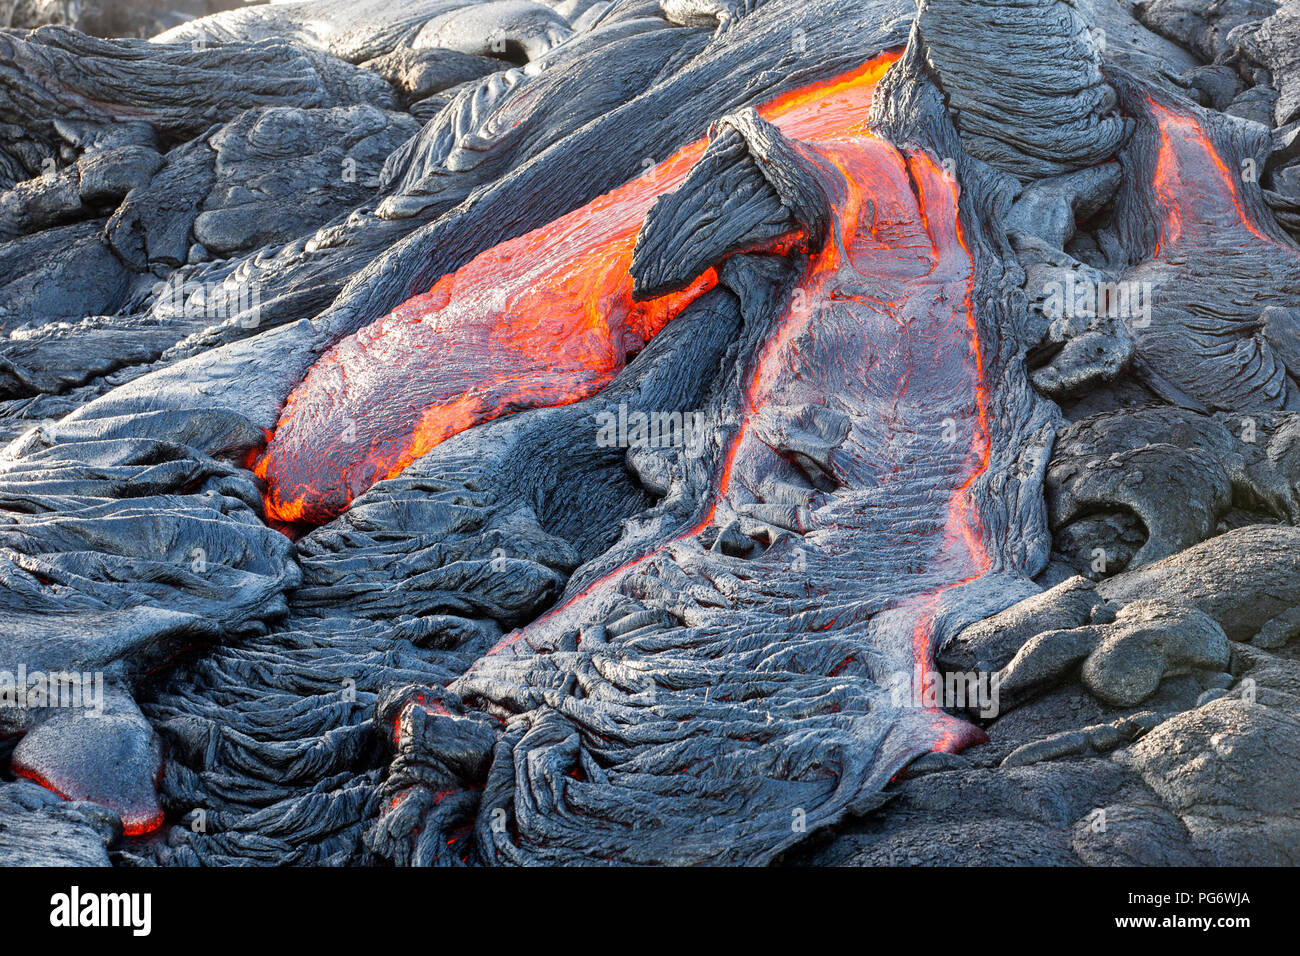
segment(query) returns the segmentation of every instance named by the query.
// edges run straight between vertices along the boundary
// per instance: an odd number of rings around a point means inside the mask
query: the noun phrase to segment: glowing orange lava
[[[124,836],[139,836],[151,833],[159,829],[166,819],[161,809],[155,808],[146,813],[125,811],[120,814]],[[71,799],[67,792],[31,768],[15,766],[13,770],[16,776],[27,779],[52,792],[65,801]],[[81,799],[88,799],[94,801],[94,797],[89,795]]]
[[[1237,231],[1243,228],[1262,241],[1277,245],[1277,240],[1263,233],[1243,207],[1236,179],[1226,165],[1199,122],[1191,116],[1177,114],[1148,98],[1148,102],[1156,119],[1161,139],[1154,177],[1154,188],[1164,215],[1161,234],[1152,258],[1160,258],[1161,252],[1177,246],[1183,240],[1203,239],[1217,231]],[[1184,218],[1188,211],[1196,213],[1189,219]]]
[[[598,620],[629,570],[730,520],[737,502],[753,501],[764,475],[782,466],[768,431],[782,410],[831,397],[860,423],[843,448],[843,492],[890,488],[930,503],[924,527],[900,543],[866,511],[856,516],[862,527],[839,527],[845,550],[866,548],[900,555],[886,587],[914,617],[897,652],[929,673],[934,619],[943,592],[975,580],[992,568],[974,498],[974,486],[988,470],[991,444],[983,357],[972,299],[974,264],[960,221],[958,184],[928,152],[898,149],[868,128],[874,85],[898,56],[890,53],[843,77],[793,92],[760,110],[788,136],[802,141],[834,170],[834,228],[824,247],[810,253],[801,278],[802,301],[823,303],[817,310],[791,306],[770,333],[743,388],[738,424],[727,440],[714,491],[685,531],[596,581],[522,630],[505,637],[491,653],[530,653],[582,620]],[[627,357],[717,279],[710,270],[689,289],[645,304],[632,301],[628,271],[636,235],[654,198],[678,185],[706,148],[698,141],[645,176],[532,233],[495,247],[328,353],[291,398],[257,471],[270,481],[270,514],[288,520],[331,516],[374,480],[389,476],[456,431],[510,410],[579,400],[609,382]],[[979,733],[936,711],[924,746],[949,751],[972,741]],[[365,455],[347,458],[339,449],[340,415],[351,415]],[[945,445],[932,436],[945,415],[966,423],[968,441]],[[930,569],[923,584],[911,585],[901,562],[914,558]]]
[[[629,272],[636,236],[654,199],[679,185],[707,146],[702,139],[688,145],[644,175],[539,229],[493,247],[325,353],[290,396],[255,471],[268,482],[267,515],[274,521],[319,523],[335,516],[371,484],[396,475],[445,439],[471,426],[511,412],[578,401],[597,392],[617,375],[627,360],[691,302],[717,283],[712,269],[687,289],[646,302],[633,301]],[[888,52],[846,75],[798,89],[765,105],[759,112],[792,136],[815,142],[865,131],[869,116],[872,89],[899,54]]]
[[[795,300],[768,336],[743,389],[737,427],[727,441],[713,492],[694,522],[671,540],[597,580],[528,627],[505,637],[491,653],[529,653],[586,620],[598,620],[634,567],[669,556],[674,548],[730,521],[737,502],[753,501],[766,473],[781,466],[774,453],[769,428],[788,409],[829,400],[857,423],[839,448],[837,496],[894,489],[901,498],[935,502],[910,556],[871,511],[837,513],[837,525],[816,528],[823,543],[839,538],[848,553],[900,551],[899,570],[886,574],[882,585],[915,620],[899,652],[924,675],[930,673],[934,618],[943,592],[975,580],[993,568],[974,496],[975,485],[988,470],[991,449],[984,361],[972,297],[974,262],[960,221],[958,184],[928,153],[912,150],[905,154],[866,128],[846,125],[843,136],[822,136],[816,151],[836,172],[833,234],[824,247],[809,256]],[[934,710],[926,746],[950,751],[980,740],[979,731]],[[932,439],[933,425],[946,416],[965,422],[970,441],[947,444]],[[903,565],[916,557],[932,570],[926,584],[910,591]],[[808,560],[837,561],[834,544],[824,544],[832,553]],[[817,578],[811,563],[801,577]],[[837,618],[815,630],[836,627]]]

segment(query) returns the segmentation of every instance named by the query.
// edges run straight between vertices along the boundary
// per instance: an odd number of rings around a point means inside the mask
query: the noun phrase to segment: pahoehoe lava
[[[769,0],[305,2],[202,14],[226,4],[136,4],[111,22],[160,31],[151,41],[88,36],[120,29],[87,6],[74,23],[0,33],[0,339],[0,677],[0,847],[16,862],[388,865],[1004,862],[1125,863],[1300,862],[1300,806],[1283,783],[1300,774],[1300,574],[1294,559],[1300,507],[1300,158],[1296,4],[1146,2],[1135,7],[1103,0]],[[27,3],[28,27],[59,18]],[[1108,835],[1087,824],[1099,807],[1113,823]]]
[[[717,283],[711,269],[685,289],[639,303],[632,297],[632,249],[644,215],[656,197],[677,187],[703,145],[696,143],[683,148],[639,178],[534,231],[494,247],[328,351],[291,395],[256,472],[268,482],[267,514],[284,522],[329,520],[378,479],[391,478],[448,436],[506,412],[579,401],[609,382],[633,355],[687,304]],[[833,138],[865,123],[875,79],[894,58],[882,57],[853,74],[797,90],[765,106],[762,112],[781,126],[805,129],[814,137]],[[793,239],[778,233],[764,238],[770,243]]]

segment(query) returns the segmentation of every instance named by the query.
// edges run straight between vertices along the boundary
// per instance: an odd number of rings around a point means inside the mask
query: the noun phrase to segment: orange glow
[[[149,834],[159,829],[165,820],[164,815],[161,810],[149,817],[139,820],[123,819],[123,832],[125,836],[140,836]]]
[[[125,812],[120,815],[123,826],[123,833],[127,836],[139,836],[154,832],[161,827],[165,819],[162,809],[158,809],[146,816]],[[15,775],[29,780],[54,793],[65,801],[72,799],[66,792],[32,769],[16,766],[12,768]],[[86,798],[94,801],[94,797]]]
[[[1147,98],[1159,128],[1161,143],[1158,152],[1153,185],[1164,214],[1160,237],[1152,258],[1160,258],[1162,250],[1177,246],[1182,239],[1204,238],[1216,231],[1228,230],[1235,232],[1243,228],[1260,240],[1276,245],[1278,241],[1261,231],[1243,207],[1235,176],[1228,168],[1198,121],[1192,116],[1179,115]]]
[[[813,310],[792,303],[767,338],[745,381],[737,425],[727,437],[712,496],[688,529],[646,554],[610,572],[524,629],[506,636],[491,653],[499,653],[527,636],[526,646],[545,646],[549,632],[618,588],[627,571],[729,519],[735,501],[753,501],[753,489],[775,455],[763,431],[766,418],[811,396],[835,396],[838,403],[854,402],[872,422],[892,412],[892,426],[862,435],[862,442],[898,442],[887,449],[863,446],[845,462],[848,490],[889,485],[929,456],[940,455],[943,464],[922,476],[935,499],[933,532],[925,534],[923,550],[942,583],[900,591],[897,602],[916,611],[915,630],[904,649],[924,671],[930,669],[933,620],[942,592],[977,579],[992,567],[972,490],[988,469],[991,446],[984,362],[972,297],[974,262],[960,223],[958,183],[928,153],[898,150],[868,127],[874,85],[898,56],[891,53],[841,77],[792,92],[764,106],[760,112],[836,171],[833,232],[822,249],[810,253],[800,283],[801,301],[820,303]],[[585,398],[615,377],[626,357],[621,335],[643,344],[717,279],[710,271],[690,289],[646,304],[633,302],[627,272],[637,231],[655,197],[677,186],[705,150],[703,141],[691,144],[653,171],[543,228],[488,251],[327,354],[291,398],[258,472],[271,478],[273,514],[314,521],[333,513],[373,480],[390,475],[462,428],[506,412]],[[322,453],[330,438],[309,447],[296,425],[329,422],[333,407],[347,406],[357,382],[375,376],[377,367],[391,396],[403,397],[398,416],[387,399],[368,408],[374,418],[401,425],[409,392],[446,371],[446,396],[412,409],[410,433],[398,430],[397,453],[336,495],[322,494],[347,459]],[[969,444],[916,450],[913,446],[947,414],[968,424]],[[978,731],[935,711],[932,746],[948,751],[978,740]],[[292,441],[310,450],[311,480],[284,497]],[[471,338],[489,345],[494,361],[456,368],[454,349]],[[835,339],[838,351],[829,361],[817,352],[822,335]],[[497,303],[483,301],[491,290],[501,290]]]
[[[772,451],[761,432],[768,408],[795,405],[805,396],[833,396],[840,407],[855,402],[865,419],[891,409],[902,432],[937,424],[933,403],[937,397],[953,418],[969,422],[970,442],[940,451],[945,463],[934,482],[936,521],[928,564],[939,570],[945,583],[909,595],[901,575],[898,602],[916,613],[908,652],[921,676],[930,674],[934,616],[944,592],[975,580],[993,568],[972,490],[990,466],[991,441],[984,359],[973,300],[974,261],[959,218],[959,185],[929,154],[914,150],[905,155],[864,127],[846,124],[851,131],[838,138],[823,135],[817,151],[839,174],[833,235],[822,249],[811,255],[800,283],[799,307],[792,303],[765,342],[746,381],[738,424],[726,442],[714,492],[698,520],[672,540],[607,574],[524,629],[506,636],[491,653],[501,653],[526,638],[525,646],[545,646],[550,633],[570,629],[589,601],[596,605],[617,590],[630,570],[729,520],[731,502],[753,500],[749,473],[771,462]],[[912,450],[904,433],[894,462],[875,442],[880,436],[869,431],[860,440],[860,458],[846,452],[845,491],[890,485],[903,468],[937,452]],[[952,752],[983,740],[980,730],[934,709],[930,748]],[[816,357],[805,354],[823,335],[836,341],[834,354]],[[870,536],[860,546],[876,547]],[[889,360],[873,360],[882,351]]]
[[[654,199],[676,188],[705,151],[705,139],[686,146],[642,176],[543,227],[492,248],[329,350],[290,396],[255,471],[267,482],[267,515],[272,521],[321,523],[336,516],[373,483],[394,476],[444,440],[476,424],[528,408],[564,405],[591,396],[613,380],[627,360],[688,305],[717,283],[712,269],[687,289],[645,302],[633,301],[629,273],[636,236]],[[875,84],[900,54],[889,52],[850,73],[779,96],[758,111],[791,135],[811,142],[864,132]]]

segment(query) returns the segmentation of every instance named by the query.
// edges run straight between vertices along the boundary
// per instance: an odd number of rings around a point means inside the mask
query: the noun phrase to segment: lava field
[[[199,0],[17,0],[0,33],[0,864],[92,866],[897,865],[1298,865],[1300,860],[1300,0]]]

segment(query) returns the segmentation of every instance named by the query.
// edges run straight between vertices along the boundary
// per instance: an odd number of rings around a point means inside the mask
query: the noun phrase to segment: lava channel
[[[842,650],[832,676],[879,678],[881,669],[923,683],[931,673],[935,615],[944,592],[979,579],[993,568],[973,488],[989,467],[991,447],[985,370],[972,296],[975,267],[960,221],[958,183],[922,149],[901,150],[868,130],[855,127],[812,146],[834,173],[825,187],[834,198],[832,238],[810,258],[796,294],[753,362],[740,402],[739,424],[726,441],[714,487],[687,530],[593,583],[530,625],[509,635],[452,690],[484,696],[473,674],[494,675],[493,657],[516,658],[561,647],[566,634],[606,620],[627,598],[626,582],[633,573],[673,581],[682,571],[663,573],[663,566],[707,552],[721,529],[764,500],[764,486],[801,480],[782,444],[802,409],[833,408],[851,424],[829,460],[834,490],[813,496],[799,565],[778,547],[747,561],[746,581],[763,583],[727,592],[727,606],[702,608],[681,643],[699,653],[699,633],[762,632],[771,635],[765,653],[791,652],[801,640],[834,641]],[[887,759],[900,767],[908,756],[928,750],[955,751],[984,739],[980,730],[929,705],[907,709],[906,727]],[[945,439],[940,423],[950,419],[958,441]]]
[[[1125,244],[1135,249],[1152,248],[1152,254],[1125,272],[1109,311],[1123,320],[1134,343],[1134,369],[1148,387],[1167,402],[1203,412],[1294,408],[1300,397],[1282,356],[1295,333],[1289,315],[1300,280],[1300,251],[1274,220],[1258,190],[1245,190],[1249,168],[1229,135],[1217,142],[1207,122],[1192,111],[1143,93],[1130,96],[1142,124],[1139,140],[1126,157],[1134,172],[1116,207]]]

